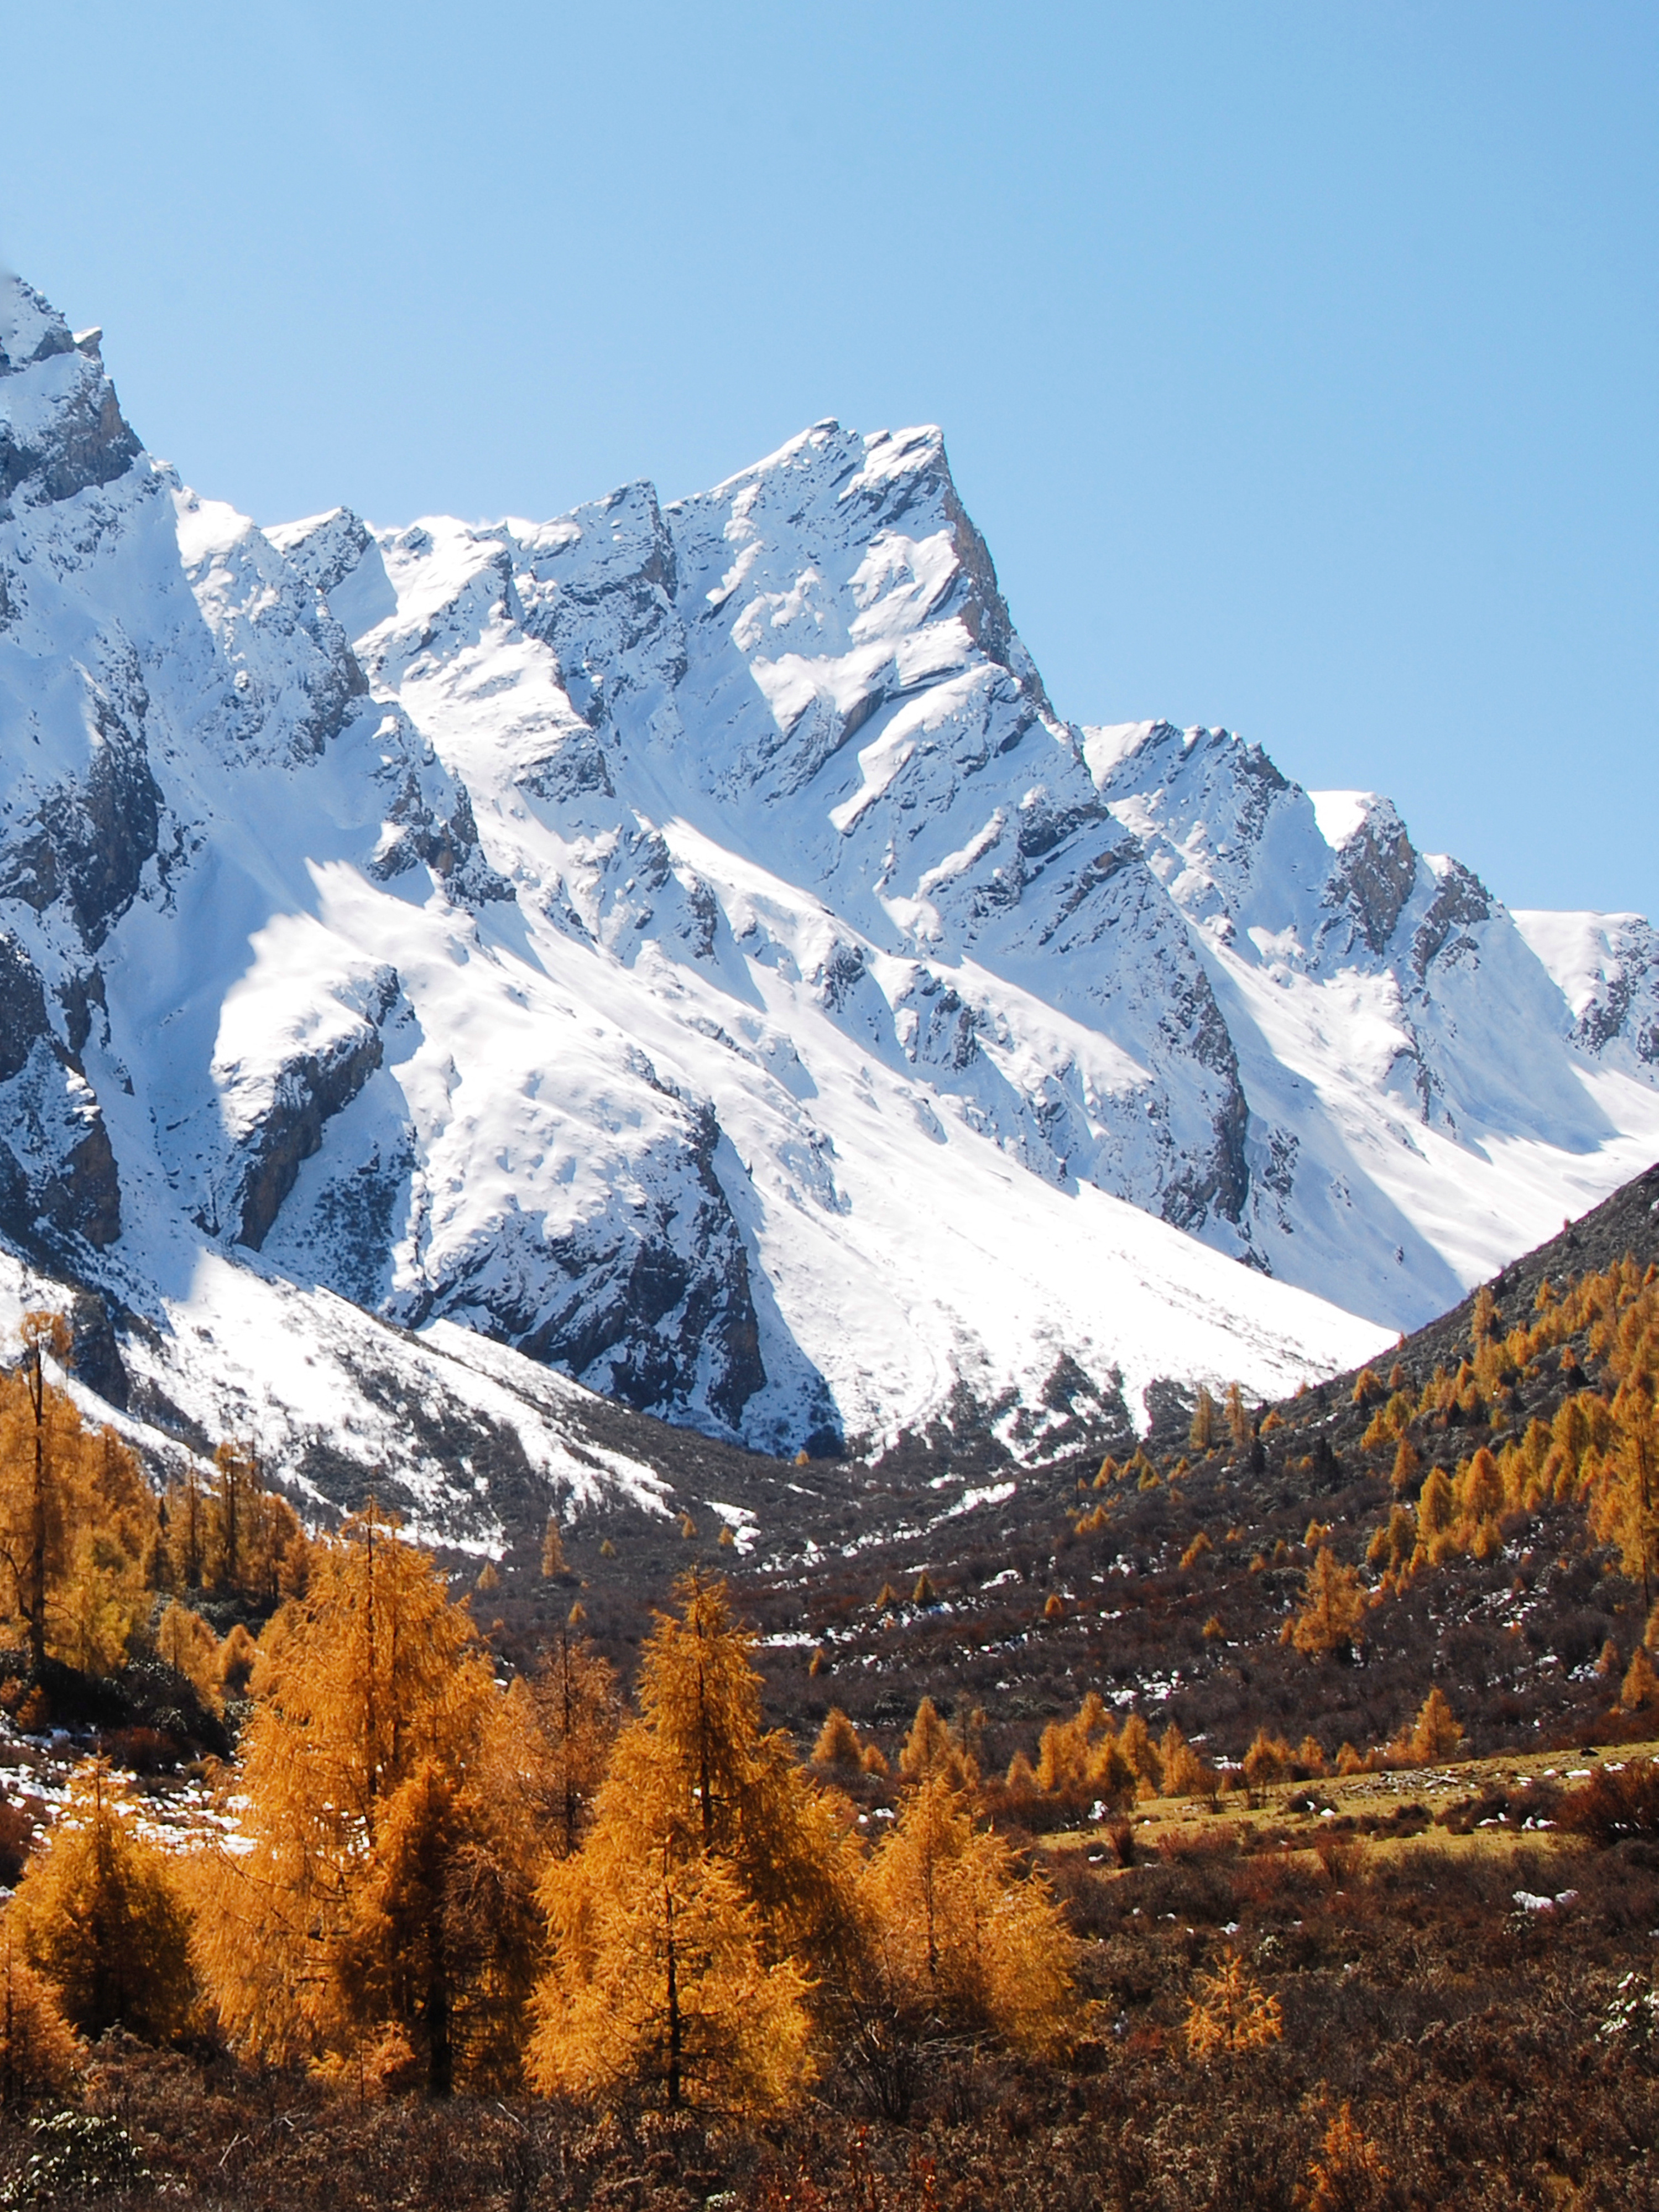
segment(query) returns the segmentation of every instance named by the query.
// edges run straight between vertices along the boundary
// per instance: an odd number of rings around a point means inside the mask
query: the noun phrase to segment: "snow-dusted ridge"
[[[1303,793],[1226,732],[1064,723],[1018,639],[932,428],[865,436],[826,422],[708,493],[668,506],[640,483],[555,521],[371,528],[343,509],[263,532],[146,456],[121,417],[99,350],[15,284],[0,305],[0,1227],[18,1258],[100,1291],[117,1316],[112,1389],[180,1434],[256,1433],[269,1459],[333,1498],[369,1466],[395,1474],[418,1518],[488,1536],[492,1483],[657,1498],[648,1470],[595,1441],[584,1390],[776,1452],[870,1449],[946,1418],[988,1421],[1013,1455],[1143,1411],[1152,1382],[1238,1380],[1263,1395],[1364,1358],[1659,1152],[1659,958],[1637,917],[1510,917],[1464,869],[1419,854],[1386,799]]]

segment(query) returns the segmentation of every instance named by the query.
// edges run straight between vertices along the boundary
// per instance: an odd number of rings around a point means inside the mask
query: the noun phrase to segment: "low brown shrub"
[[[1558,1815],[1560,1826],[1604,1849],[1632,1838],[1659,1837],[1659,1760],[1636,1759],[1623,1765],[1603,1765],[1590,1780],[1561,1797]]]

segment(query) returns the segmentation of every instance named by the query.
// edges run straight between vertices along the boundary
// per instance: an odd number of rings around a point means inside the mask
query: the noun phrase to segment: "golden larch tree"
[[[174,1600],[167,1603],[155,1632],[157,1656],[190,1682],[210,1711],[222,1711],[222,1669],[219,1640],[206,1620]]]
[[[17,1940],[9,1911],[0,1929],[0,2103],[12,2110],[48,2099],[60,2103],[80,2067],[81,2052],[52,1985],[29,1965]]]
[[[1268,1993],[1237,1955],[1230,1955],[1214,1972],[1199,1977],[1189,2004],[1185,2032],[1188,2055],[1200,2061],[1249,2052],[1283,2038],[1282,2012],[1278,1999]]]
[[[1431,1689],[1411,1728],[1396,1747],[1397,1753],[1419,1764],[1431,1764],[1455,1757],[1462,1741],[1463,1733],[1443,1692],[1437,1685]]]
[[[726,2080],[725,2094],[755,2105],[775,2100],[745,2039],[732,2040],[740,2024],[736,1992],[746,1989],[757,2017],[772,2017],[781,2049],[793,2050],[808,1969],[841,1986],[860,1948],[854,1848],[839,1808],[800,1771],[781,1732],[763,1733],[750,1638],[733,1620],[725,1585],[694,1571],[678,1585],[678,1613],[659,1616],[644,1655],[637,1719],[621,1730],[582,1849],[549,1865],[542,1889],[553,1953],[539,1991],[532,2074],[542,2084],[608,2081],[619,2068],[661,2084],[671,2102],[696,2094],[684,2070],[686,2021],[696,2013],[703,2078]],[[607,1990],[631,1991],[609,2042]]]
[[[331,2038],[337,2044],[383,2045],[388,2028],[399,2035],[421,2068],[428,2095],[447,2097],[459,2083],[476,2092],[515,2087],[539,1955],[540,1922],[533,1890],[494,1826],[483,1793],[460,1787],[435,1759],[422,1759],[385,1805],[368,1868],[355,1890],[349,1920],[332,1959],[333,1989],[349,2032]]]
[[[544,1580],[556,1580],[568,1572],[561,1527],[556,1513],[550,1512],[545,1524],[540,1561],[540,1573]]]
[[[1356,1569],[1339,1563],[1329,1547],[1322,1544],[1306,1576],[1304,1610],[1286,1623],[1280,1638],[1307,1655],[1318,1656],[1357,1647],[1363,1639],[1366,1596]]]
[[[542,1826],[549,1832],[552,1847],[569,1853],[576,1850],[605,1772],[618,1725],[619,1699],[614,1671],[580,1632],[578,1624],[568,1620],[543,1653],[534,1675],[514,1683],[508,1699],[521,1692],[530,1703],[526,1723],[541,1750],[541,1772],[548,1794]]]
[[[78,1767],[70,1778],[67,1801],[47,1840],[29,1861],[8,1916],[27,1963],[51,1982],[70,2022],[91,2037],[117,2025],[145,2039],[164,2041],[184,2032],[194,2002],[188,1913],[173,1866],[162,1852],[136,1832],[140,1812],[100,1759]]]
[[[1318,2154],[1310,2165],[1306,2191],[1301,2199],[1310,2212],[1367,2212],[1367,2207],[1386,2203],[1390,2174],[1376,2145],[1366,2137],[1354,2119],[1351,2103],[1346,2100],[1326,2128]]]
[[[767,1961],[759,1920],[729,1863],[708,1852],[682,1853],[672,1834],[660,1832],[643,1849],[627,1848],[617,1829],[602,1823],[583,1852],[551,1868],[544,1892],[556,1965],[538,1989],[530,2074],[540,2092],[599,2101],[630,2087],[656,2094],[670,2110],[696,2105],[737,2112],[776,2111],[796,2102],[812,2078],[806,1981],[792,1959]]]
[[[1207,1452],[1217,1441],[1220,1425],[1220,1414],[1215,1401],[1206,1386],[1200,1384],[1189,1426],[1188,1441],[1191,1449]]]
[[[872,1928],[878,1988],[884,2001],[901,2018],[995,2034],[1018,2048],[1046,2052],[1062,2041],[1072,2019],[1073,1944],[1060,1912],[1041,1878],[1019,1876],[1007,1846],[994,1834],[975,1826],[960,1792],[937,1773],[909,1792],[893,1830],[871,1858],[860,1887]]]
[[[278,2060],[316,2050],[331,2018],[335,1960],[377,1844],[385,1808],[423,1760],[455,1777],[462,1774],[498,1694],[466,1613],[453,1602],[431,1558],[401,1540],[389,1518],[374,1505],[348,1520],[337,1539],[317,1547],[305,1599],[289,1601],[266,1626],[251,1686],[255,1698],[234,1782],[247,1850],[214,1855],[204,1863],[200,1954],[214,2000],[233,2041],[246,2051]]]
[[[19,1368],[0,1376],[0,1575],[5,1612],[16,1625],[37,1674],[48,1656],[87,1671],[108,1672],[123,1662],[130,1637],[147,1603],[144,1565],[153,1548],[156,1507],[133,1455],[107,1430],[88,1431],[67,1391],[53,1382],[50,1370],[67,1359],[70,1339],[62,1316],[42,1312],[24,1316],[24,1356]]]
[[[1248,1449],[1254,1439],[1254,1426],[1241,1385],[1236,1381],[1229,1384],[1224,1400],[1224,1411],[1231,1440],[1236,1450],[1243,1451]]]
[[[861,1771],[864,1748],[854,1723],[840,1707],[832,1707],[825,1718],[813,1747],[810,1763],[814,1766],[854,1775]]]

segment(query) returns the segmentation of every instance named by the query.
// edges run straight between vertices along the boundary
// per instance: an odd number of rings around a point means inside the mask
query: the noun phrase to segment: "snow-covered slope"
[[[1364,1356],[1659,1150],[1651,1042],[1654,947],[1630,928],[1597,957],[1570,949],[1559,981],[1467,872],[1418,856],[1385,801],[1310,799],[1235,739],[1150,725],[1085,732],[1056,717],[930,429],[866,437],[825,422],[714,491],[667,507],[640,484],[555,522],[370,529],[344,509],[263,533],[147,457],[122,419],[93,333],[76,340],[33,293],[14,286],[0,301],[0,1224],[19,1258],[97,1290],[113,1315],[118,1395],[195,1438],[240,1425],[307,1481],[331,1464],[393,1466],[419,1510],[460,1524],[488,1470],[465,1438],[507,1426],[546,1480],[581,1399],[551,1369],[631,1406],[776,1451],[826,1451],[973,1418],[1028,1455],[1061,1423],[1110,1425],[1160,1377],[1276,1390]]]
[[[1659,941],[1639,917],[1513,915],[1456,860],[1419,854],[1392,803],[1374,793],[1303,793],[1261,751],[1226,732],[1145,723],[1087,730],[1084,747],[1099,790],[1188,921],[1233,1036],[1250,1106],[1250,1195],[1241,1232],[1275,1275],[1403,1328],[1414,1327],[1644,1167],[1659,1152]]]

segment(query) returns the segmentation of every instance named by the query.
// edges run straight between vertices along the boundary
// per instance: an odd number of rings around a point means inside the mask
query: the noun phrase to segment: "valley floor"
[[[1659,2044],[1652,1966],[1659,1928],[1659,1844],[1638,1838],[1604,1848],[1558,1827],[1517,1827],[1568,1781],[1641,1771],[1656,1745],[1596,1755],[1492,1759],[1262,1791],[1218,1813],[1164,1800],[1138,1809],[1124,1867],[1106,1827],[1053,1837],[1040,1856],[1080,1933],[1085,2033],[1063,2063],[1036,2066],[963,2044],[941,2045],[891,2091],[908,2108],[881,2117],[865,2082],[832,2074],[791,2122],[763,2128],[635,2107],[597,2117],[548,2103],[373,2101],[189,2052],[161,2054],[114,2038],[97,2048],[84,2105],[106,2118],[112,2205],[191,2204],[222,2212],[360,2212],[400,2205],[683,2212],[699,2205],[845,2212],[999,2206],[1019,2212],[1316,2207],[1648,2207],[1659,2201]],[[1194,2057],[1188,2026],[1212,1974],[1231,1959],[1277,2012],[1282,2032],[1255,2048]],[[40,2140],[9,2121],[0,2127],[0,2166],[14,2178]],[[121,2185],[122,2157],[149,2170]]]

